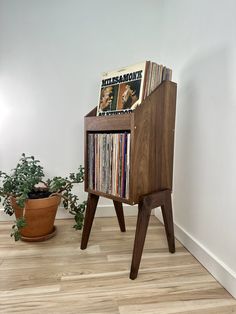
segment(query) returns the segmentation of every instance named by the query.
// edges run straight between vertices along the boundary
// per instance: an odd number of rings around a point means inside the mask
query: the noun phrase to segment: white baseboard
[[[180,226],[176,224],[174,224],[175,231],[175,235],[176,239],[180,241],[199,262],[204,266],[223,287],[236,299],[236,273],[216,256],[201,243]],[[161,212],[157,208],[155,211],[155,216],[163,223]]]
[[[0,222],[10,221],[14,221],[15,219],[14,215],[12,216],[10,216],[5,213],[3,208],[0,208]]]
[[[97,208],[96,212],[95,217],[112,217],[116,216],[116,213],[113,205],[98,205]],[[136,206],[131,206],[124,204],[123,203],[124,215],[127,216],[136,216],[138,211],[138,207],[135,205]],[[61,206],[58,210],[57,214],[56,219],[60,219],[71,218],[73,217],[62,207]]]
[[[96,217],[111,217],[116,216],[116,213],[113,205],[98,205],[96,213]],[[138,211],[137,205],[131,206],[124,204],[123,205],[124,211],[124,215],[127,216],[136,216]],[[57,212],[56,219],[63,219],[72,218],[71,214],[68,213],[63,207],[59,207],[59,208]],[[3,208],[0,208],[0,222],[7,221],[14,221],[15,217],[14,216],[10,216],[4,213]]]

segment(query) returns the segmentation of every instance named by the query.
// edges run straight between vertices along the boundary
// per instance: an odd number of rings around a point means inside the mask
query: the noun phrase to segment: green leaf
[[[26,226],[26,222],[24,217],[23,217],[16,219],[16,225],[15,223],[12,227],[12,231],[13,230],[11,234],[11,237],[14,237],[15,241],[21,240],[20,239],[21,237],[20,230]]]
[[[43,182],[44,175],[43,168],[40,164],[40,160],[36,160],[34,156],[27,156],[23,152],[19,161],[9,175],[0,170],[0,199],[3,203],[4,210],[7,214],[11,215],[15,212],[11,205],[10,197],[16,197],[18,206],[24,208],[26,200],[28,199],[31,192],[35,192],[36,186],[38,183]],[[75,184],[84,182],[84,168],[80,166],[77,172],[68,174],[70,175],[65,177],[56,176],[51,179],[47,179],[46,183],[48,187],[48,192],[55,193],[62,195],[63,201],[63,206],[74,216],[75,222],[74,228],[79,231],[83,225],[85,202],[80,203],[78,196],[72,192]],[[25,217],[18,219],[12,228],[12,235],[16,241],[20,239],[20,229],[25,227],[26,224]]]

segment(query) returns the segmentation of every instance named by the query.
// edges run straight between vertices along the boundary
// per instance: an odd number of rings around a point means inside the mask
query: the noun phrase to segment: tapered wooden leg
[[[81,244],[81,248],[82,250],[87,248],[87,244],[89,239],[90,233],[94,218],[96,210],[99,197],[99,196],[92,194],[91,195],[89,192],[88,197],[86,212],[85,217],[83,230]]]
[[[114,205],[117,217],[121,232],[125,232],[126,231],[125,224],[124,216],[123,207],[122,203],[117,201],[113,200]]]
[[[164,223],[167,239],[169,250],[169,252],[174,253],[175,251],[175,245],[174,230],[173,221],[172,206],[171,195],[169,192],[169,194],[166,198],[164,203],[161,207]]]
[[[151,212],[151,208],[147,206],[146,206],[144,202],[140,201],[138,211],[138,215],[136,229],[134,245],[132,261],[131,265],[130,278],[131,279],[135,279],[137,276],[139,268],[143,250],[144,245],[148,226]]]
[[[143,196],[140,200],[135,237],[133,253],[130,275],[130,279],[135,279],[137,276],[141,259],[146,235],[149,221],[151,212],[152,209],[161,206],[164,222],[168,244],[169,250],[171,253],[175,253],[175,240],[174,235],[173,216],[172,212],[171,191],[169,190],[163,190]]]

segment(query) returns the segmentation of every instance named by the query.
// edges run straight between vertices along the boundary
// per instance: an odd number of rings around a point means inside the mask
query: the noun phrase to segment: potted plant
[[[62,201],[64,208],[68,210],[74,216],[75,222],[74,228],[79,231],[82,227],[86,202],[80,203],[78,197],[72,191],[74,185],[84,181],[84,168],[80,166],[77,173],[70,173],[68,177],[55,176],[51,179],[44,180],[44,175],[43,168],[40,164],[40,161],[35,159],[34,156],[27,156],[23,153],[20,160],[10,174],[0,171],[0,202],[3,198],[4,211],[10,215],[15,214],[16,220],[13,226],[11,235],[16,241],[21,238],[26,241],[42,241],[54,236],[56,229],[54,222],[58,206]]]

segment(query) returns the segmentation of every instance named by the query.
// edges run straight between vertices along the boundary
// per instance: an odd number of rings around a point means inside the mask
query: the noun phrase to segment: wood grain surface
[[[136,223],[136,217],[126,217],[126,232],[121,232],[116,218],[95,218],[87,250],[80,250],[81,232],[75,232],[72,228],[73,220],[56,220],[58,232],[54,238],[41,243],[14,242],[9,236],[11,223],[0,223],[0,313],[56,313],[103,314],[107,313],[134,314],[138,313],[157,314],[174,313],[197,314],[221,314],[236,313],[236,301],[230,295],[180,243],[176,240],[176,254],[169,253],[164,227],[155,217],[151,216],[138,277],[135,281],[128,279],[130,268]]]
[[[142,104],[135,109],[132,113],[126,114],[107,116],[96,116],[96,107],[84,118],[84,154],[85,176],[85,191],[91,193],[110,198],[114,200],[130,204],[138,204],[140,197],[144,195],[166,189],[172,190],[173,166],[175,127],[176,98],[177,88],[176,82],[164,81],[144,100]],[[89,189],[88,184],[88,133],[93,132],[108,133],[112,131],[116,132],[125,130],[130,132],[130,140],[129,197],[128,199],[124,199]]]

